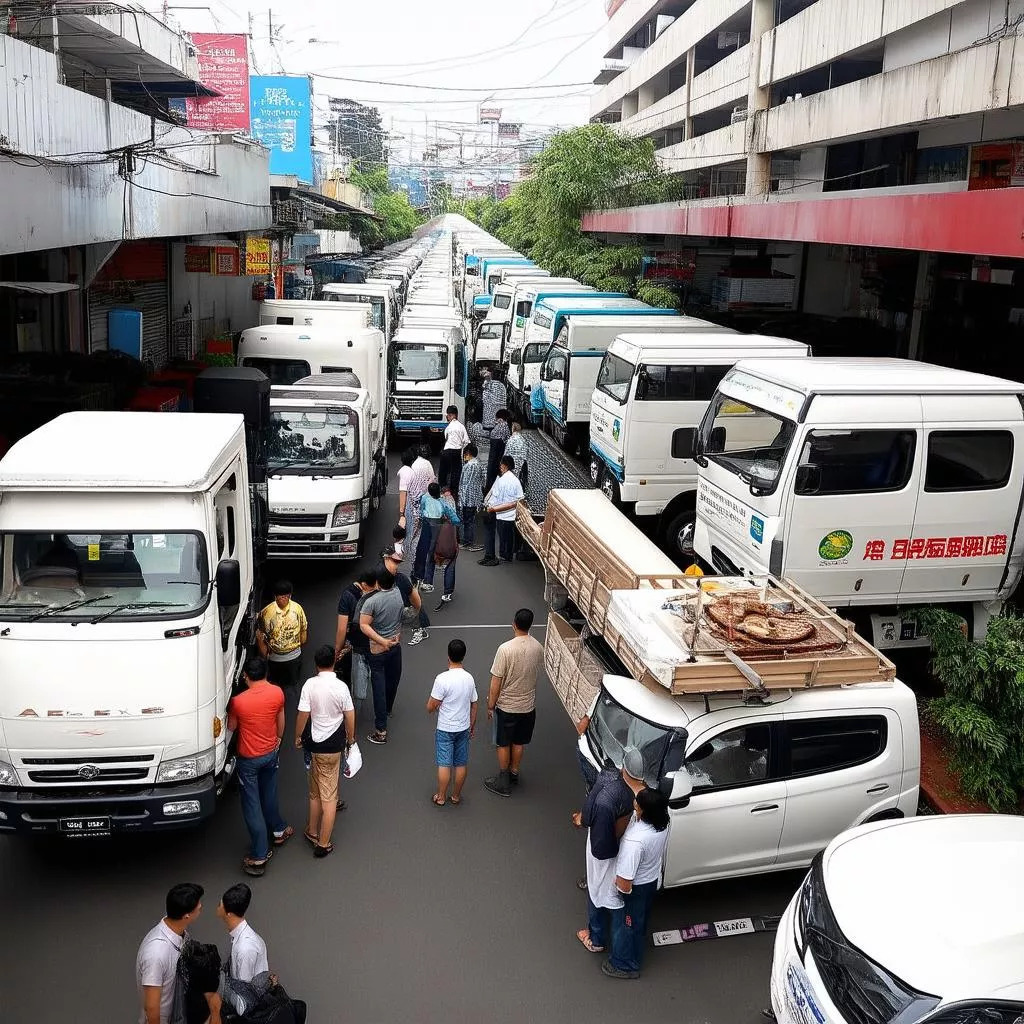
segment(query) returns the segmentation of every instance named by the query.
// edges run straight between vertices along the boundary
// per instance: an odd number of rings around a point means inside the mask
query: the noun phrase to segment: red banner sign
[[[206,246],[199,246],[185,245],[184,262],[185,271],[191,273],[212,273],[212,268],[213,249]]]
[[[191,37],[196,48],[199,62],[201,83],[222,95],[211,98],[187,98],[186,105],[188,126],[201,130],[220,132],[248,131],[250,126],[249,72],[246,34],[195,33]]]
[[[239,249],[232,247],[217,247],[215,251],[215,274],[223,276],[239,276],[240,270],[240,264]]]
[[[889,558],[893,560],[947,558],[961,558],[1005,556],[1007,552],[1007,535],[966,536],[929,538],[897,538],[893,542]],[[884,540],[868,540],[862,560],[880,561],[886,558],[887,545]]]

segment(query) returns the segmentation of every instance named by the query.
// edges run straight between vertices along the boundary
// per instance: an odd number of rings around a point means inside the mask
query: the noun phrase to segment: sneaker
[[[506,798],[511,796],[508,778],[508,773],[500,771],[497,775],[485,778],[484,783],[485,788],[494,794]]]
[[[514,787],[519,785],[520,775],[519,777],[519,772],[511,772],[510,770],[509,777],[510,785]]]
[[[466,551],[475,552],[483,551],[483,544],[470,544],[468,545],[463,545],[462,549]]]
[[[453,594],[444,594],[441,599],[441,603],[450,603],[453,598]]]
[[[500,564],[497,559],[492,557],[488,557],[478,561],[478,565],[490,567],[497,566]]]
[[[408,646],[415,646],[417,645],[429,637],[429,631],[423,628],[417,628],[414,632],[409,642]]]
[[[602,972],[608,977],[625,980],[633,980],[639,978],[639,971],[629,971],[621,970],[613,966],[609,960],[605,960],[601,965]]]
[[[370,743],[380,745],[386,744],[387,740],[387,732],[375,731],[367,735],[367,739]]]
[[[418,590],[422,593],[432,593],[435,589],[433,584],[427,583],[421,581],[418,585]]]

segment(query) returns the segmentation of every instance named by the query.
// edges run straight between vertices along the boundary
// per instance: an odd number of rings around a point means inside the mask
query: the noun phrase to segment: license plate
[[[111,823],[109,817],[75,817],[59,819],[59,830],[63,835],[71,837],[78,836],[102,836],[111,834]]]
[[[792,963],[787,966],[785,984],[785,1002],[790,1018],[798,1024],[826,1024],[825,1014],[816,1003],[810,981],[802,967]]]

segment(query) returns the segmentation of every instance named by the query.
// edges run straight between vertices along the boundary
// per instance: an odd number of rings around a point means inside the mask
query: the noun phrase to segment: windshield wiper
[[[111,598],[112,595],[100,595],[94,597],[78,600],[59,607],[48,606],[42,611],[30,617],[26,621],[31,622],[47,616],[59,614],[89,604]]]
[[[295,459],[278,463],[272,463],[268,464],[269,473],[273,473],[282,469],[295,468],[312,468],[313,463],[308,460]]]
[[[407,382],[414,383],[412,384],[424,383],[437,380],[443,380],[443,376],[429,376],[431,377],[413,378],[397,378],[400,380]]]
[[[95,624],[120,612],[133,609],[139,609],[155,607],[166,607],[170,608],[189,607],[189,605],[178,603],[158,601],[138,602],[121,604],[103,612],[99,615],[88,621],[90,625]]]

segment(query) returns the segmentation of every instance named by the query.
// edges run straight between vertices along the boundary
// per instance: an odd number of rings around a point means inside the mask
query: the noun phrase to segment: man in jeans
[[[367,738],[372,744],[383,744],[387,742],[387,721],[392,711],[402,672],[401,629],[404,606],[402,595],[395,585],[395,576],[385,568],[378,573],[378,590],[365,600],[360,610],[360,628],[370,642],[370,654],[369,658],[374,705],[374,730]]]
[[[502,456],[499,465],[499,474],[485,500],[486,509],[485,522],[485,545],[484,558],[477,563],[483,566],[495,566],[499,564],[495,551],[496,537],[500,540],[500,553],[502,561],[508,562],[512,560],[515,531],[516,505],[524,496],[522,487],[514,472],[514,460],[508,456]]]
[[[462,544],[466,551],[482,551],[482,545],[477,545],[475,534],[476,516],[483,504],[483,468],[478,460],[478,446],[474,443],[469,443],[463,451],[463,466],[459,494],[461,505],[460,516],[462,520]]]
[[[272,852],[268,839],[272,834],[274,846],[283,845],[295,832],[281,817],[278,805],[278,753],[285,726],[285,700],[283,690],[267,681],[267,663],[263,657],[254,656],[247,661],[244,671],[247,689],[230,700],[228,711],[228,729],[238,733],[237,771],[241,794],[242,811],[250,836],[250,851],[241,864],[248,875],[262,876]]]
[[[443,487],[447,485],[455,497],[458,498],[463,461],[463,450],[469,442],[469,436],[464,425],[458,419],[458,408],[454,405],[449,405],[446,410],[447,425],[444,432],[444,446],[440,456],[438,476],[437,482]]]

